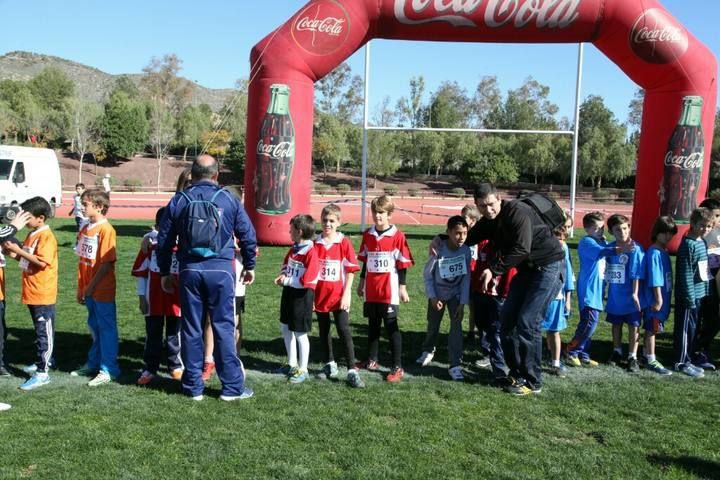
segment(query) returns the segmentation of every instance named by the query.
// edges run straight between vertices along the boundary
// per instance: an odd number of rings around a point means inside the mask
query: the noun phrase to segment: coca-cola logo
[[[667,151],[664,161],[665,166],[674,166],[684,170],[700,169],[703,164],[703,152],[696,152],[686,156],[680,155],[674,155],[672,151]]]
[[[334,52],[342,46],[349,36],[350,26],[349,15],[343,6],[336,0],[321,0],[313,3],[297,15],[291,30],[292,37],[298,46],[308,53],[315,55],[328,55]]]
[[[630,33],[630,45],[634,53],[646,62],[656,64],[663,64],[672,63],[683,55],[688,47],[688,35],[684,28],[666,12],[660,9],[649,9],[636,20]]]
[[[286,141],[275,144],[265,144],[262,139],[258,142],[256,151],[258,155],[265,155],[278,160],[293,158],[294,150],[294,142],[290,142]]]
[[[532,24],[537,28],[565,28],[573,24],[579,16],[579,7],[583,0],[419,0],[394,0],[394,14],[398,22],[409,25],[416,25],[435,22],[445,22],[457,27],[478,27],[479,22],[492,29],[510,25],[520,29]],[[480,9],[484,6],[484,15]]]

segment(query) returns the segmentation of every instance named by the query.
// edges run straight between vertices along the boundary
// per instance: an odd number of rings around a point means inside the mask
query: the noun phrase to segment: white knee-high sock
[[[297,357],[296,340],[294,332],[290,331],[287,324],[281,324],[281,330],[287,354],[288,360],[288,365],[291,367],[297,367],[298,364]]]
[[[298,344],[299,362],[299,367],[301,371],[307,372],[309,359],[310,347],[309,338],[307,333],[296,333],[295,336],[297,339]]]

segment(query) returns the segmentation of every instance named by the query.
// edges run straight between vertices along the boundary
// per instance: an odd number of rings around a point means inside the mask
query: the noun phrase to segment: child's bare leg
[[[628,325],[628,356],[636,358],[639,341],[639,327]]]

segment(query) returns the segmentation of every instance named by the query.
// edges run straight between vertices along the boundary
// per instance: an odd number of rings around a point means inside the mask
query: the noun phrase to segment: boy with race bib
[[[33,390],[49,383],[49,370],[54,348],[56,305],[58,286],[58,260],[57,241],[49,226],[45,222],[52,216],[51,205],[43,197],[33,197],[22,203],[21,208],[30,214],[27,225],[30,230],[22,247],[8,241],[5,247],[9,252],[11,257],[19,261],[19,266],[22,271],[22,303],[28,306],[36,333],[37,361],[33,367],[25,370],[34,374],[19,388],[24,391]]]
[[[332,312],[337,332],[345,348],[348,384],[355,388],[363,388],[364,384],[357,369],[353,341],[350,329],[349,314],[354,274],[361,269],[357,263],[355,251],[350,240],[337,230],[341,221],[341,208],[335,204],[329,204],[323,208],[321,215],[322,233],[315,238],[315,249],[319,262],[320,274],[315,293],[315,309],[318,321],[320,334],[320,342],[325,363],[324,372],[327,377],[333,379],[338,377],[337,364],[334,359],[332,344],[332,335],[330,331],[330,316]]]
[[[427,365],[426,360],[434,356],[441,321],[447,306],[450,319],[450,330],[448,338],[449,373],[452,380],[460,381],[464,380],[461,364],[463,348],[462,325],[464,305],[470,304],[470,271],[473,253],[465,243],[467,237],[468,225],[463,216],[452,216],[447,223],[447,239],[442,242],[436,254],[430,256],[423,272],[426,294],[428,298],[427,317],[427,331],[422,354],[417,362],[422,365]]]
[[[693,346],[702,302],[709,295],[710,281],[707,248],[703,237],[707,235],[712,229],[714,222],[712,211],[706,208],[697,208],[690,215],[690,230],[683,238],[677,253],[676,266],[674,339],[675,363],[674,370],[697,379],[704,376],[704,369],[693,364],[690,356],[694,350]]]
[[[629,219],[623,215],[615,214],[608,218],[607,223],[608,229],[615,238],[615,242],[611,243],[608,247],[619,247],[624,251],[607,258],[605,280],[608,285],[607,303],[605,310],[607,314],[607,321],[612,324],[613,350],[609,362],[612,365],[620,366],[622,359],[622,324],[628,324],[628,354],[626,367],[629,372],[637,372],[639,368],[637,357],[637,352],[639,340],[639,329],[642,319],[642,307],[639,293],[640,281],[644,279],[643,260],[643,252],[640,246],[634,243],[630,237],[630,228]]]
[[[393,367],[385,379],[389,382],[400,382],[404,376],[401,360],[402,346],[402,339],[398,324],[399,302],[408,303],[409,297],[406,287],[406,270],[415,263],[404,235],[397,227],[388,223],[395,208],[392,199],[385,194],[374,199],[371,203],[374,225],[364,232],[358,258],[363,263],[363,267],[357,293],[364,298],[364,315],[369,320],[368,343],[368,360],[362,365],[372,371],[378,371],[380,367],[378,360],[379,341],[383,321],[390,341],[393,360]]]
[[[313,306],[319,274],[319,263],[312,239],[315,232],[315,222],[311,216],[301,214],[293,217],[290,221],[290,234],[293,244],[284,260],[280,275],[273,281],[277,285],[283,287],[281,299],[280,314],[281,330],[288,358],[288,366],[281,368],[281,372],[287,374],[289,383],[296,384],[304,382],[307,378],[310,346],[308,333],[311,329]]]
[[[88,353],[87,363],[79,369],[70,373],[74,376],[94,376],[87,385],[93,387],[109,383],[120,374],[117,358],[118,354],[118,335],[115,297],[116,289],[115,269],[116,253],[116,232],[105,216],[110,206],[109,194],[99,189],[91,189],[84,192],[82,196],[82,204],[88,220],[79,233],[76,252],[79,257],[78,282],[76,298],[79,304],[85,305],[88,311],[88,326],[92,334],[92,344]]]
[[[167,349],[167,364],[170,375],[174,380],[182,380],[183,366],[180,356],[180,320],[181,315],[179,289],[175,289],[174,293],[166,293],[161,286],[161,277],[157,259],[157,240],[158,232],[157,228],[165,211],[165,206],[156,211],[155,224],[152,230],[144,236],[141,245],[147,245],[149,248],[139,250],[132,268],[132,275],[136,277],[137,289],[140,311],[145,316],[146,336],[144,348],[144,369],[136,382],[139,385],[147,385],[154,379],[160,366],[163,347],[164,342]],[[173,251],[170,273],[177,279],[178,273],[178,262]],[[163,329],[165,333],[165,343],[163,339]]]

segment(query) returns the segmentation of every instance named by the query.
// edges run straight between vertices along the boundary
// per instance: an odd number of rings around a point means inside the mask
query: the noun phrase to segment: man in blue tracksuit
[[[256,259],[256,236],[254,228],[238,198],[223,189],[212,201],[220,213],[220,249],[217,256],[210,258],[200,257],[182,248],[185,233],[181,227],[186,219],[189,200],[210,200],[220,189],[217,182],[218,165],[214,158],[208,155],[200,155],[192,165],[192,185],[172,198],[160,223],[158,238],[158,261],[164,290],[171,292],[175,287],[171,270],[172,251],[176,244],[180,246],[176,254],[179,265],[179,283],[182,315],[181,342],[181,354],[185,368],[182,380],[183,391],[195,400],[202,400],[204,385],[201,375],[203,364],[203,324],[205,311],[209,314],[215,340],[215,352],[217,373],[222,384],[221,399],[228,401],[249,398],[253,391],[245,385],[244,369],[236,351],[234,332],[234,298],[235,274],[233,269],[235,256],[234,237],[239,240],[243,261],[244,271],[238,273],[247,285],[253,282]]]

